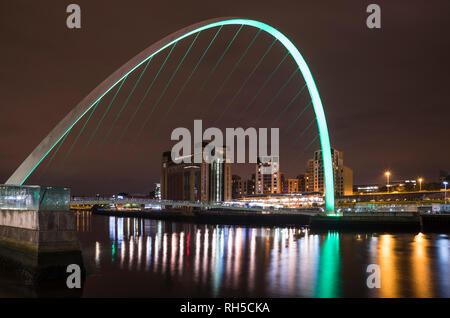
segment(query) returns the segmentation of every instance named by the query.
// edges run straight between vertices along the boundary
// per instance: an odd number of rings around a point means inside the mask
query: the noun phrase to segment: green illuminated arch
[[[289,39],[278,30],[264,23],[258,21],[238,18],[217,18],[204,21],[187,27],[169,35],[147,48],[121,67],[100,84],[75,107],[41,142],[17,169],[6,182],[6,184],[23,184],[29,176],[54,147],[91,108],[106,94],[129,74],[149,59],[171,45],[189,36],[204,30],[225,25],[244,25],[257,28],[270,34],[285,46],[297,64],[303,76],[308,88],[316,116],[321,144],[324,169],[326,210],[330,212],[334,211],[334,187],[331,149],[325,115],[319,93],[307,64],[299,51]]]

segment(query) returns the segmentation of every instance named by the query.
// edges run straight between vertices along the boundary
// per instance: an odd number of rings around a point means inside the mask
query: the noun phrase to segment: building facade
[[[259,157],[256,165],[255,182],[255,194],[277,194],[281,193],[282,186],[280,178],[280,174],[279,157],[271,156],[269,157]]]
[[[248,187],[249,185],[249,180],[242,179],[240,176],[236,175],[232,175],[232,198],[239,198],[247,195],[249,191]]]
[[[237,199],[236,201],[241,202],[250,203],[254,206],[259,206],[263,209],[268,207],[301,209],[302,208],[318,208],[324,204],[324,198],[320,193],[316,193],[310,192],[312,193],[273,194],[248,196]]]
[[[339,196],[348,195],[353,195],[353,171],[344,165],[344,160],[343,153],[331,147],[332,162],[333,166],[334,182],[335,194]],[[318,192],[325,193],[324,184],[324,177],[322,153],[321,149],[314,152],[314,157],[308,160],[306,166],[307,175],[309,177],[307,182],[308,192]]]
[[[306,173],[297,175],[299,192],[312,192],[310,191],[309,190],[309,175]]]
[[[167,152],[164,152],[162,158],[161,183],[161,198],[164,200],[197,201],[206,201],[201,188],[201,182],[205,177],[203,164],[191,164],[183,163],[177,164],[172,161],[171,156],[171,151]]]
[[[232,191],[231,164],[225,162],[225,158],[221,160],[217,159],[211,163],[204,162],[200,163],[176,163],[172,161],[170,151],[163,153],[162,157],[161,172],[161,199],[166,200],[197,201],[206,202],[218,202],[231,200]]]
[[[295,178],[289,178],[291,179],[287,179],[287,193],[298,193],[299,191],[299,180]]]

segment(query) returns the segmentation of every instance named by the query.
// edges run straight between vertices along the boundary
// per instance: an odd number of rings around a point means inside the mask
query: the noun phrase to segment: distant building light
[[[379,189],[379,187],[377,186],[366,186],[364,187],[359,187],[357,188],[359,192],[360,191],[374,191]]]

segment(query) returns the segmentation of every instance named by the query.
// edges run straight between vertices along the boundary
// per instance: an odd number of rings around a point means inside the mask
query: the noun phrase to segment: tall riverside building
[[[239,198],[245,196],[247,196],[249,191],[249,180],[243,179],[240,176],[236,175],[232,175],[232,198]]]
[[[203,176],[202,164],[189,164],[183,163],[177,164],[172,161],[171,156],[171,151],[163,152],[162,160],[161,177],[161,198],[165,200],[196,201],[206,201],[202,198],[201,183]]]
[[[281,185],[280,174],[279,157],[275,156],[271,156],[267,157],[259,157],[256,165],[255,184],[255,194],[277,194],[281,193],[282,183]]]
[[[287,179],[287,193],[298,193],[299,191],[299,179],[293,178],[289,178],[291,179]]]
[[[205,181],[208,180],[208,192],[207,194],[209,202],[231,201],[232,197],[232,183],[231,164],[225,161],[226,155],[226,148],[216,148],[214,152],[222,152],[222,159],[220,160],[218,159],[209,164],[205,163],[207,167],[208,173],[208,177],[205,176]],[[206,181],[205,186],[206,188]]]
[[[210,164],[203,161],[202,163],[181,163],[177,164],[172,161],[170,151],[163,153],[162,157],[161,172],[161,198],[167,200],[174,200],[193,201],[212,202],[227,201],[231,200],[232,185],[231,176],[231,164],[224,161],[226,160],[218,160]],[[191,161],[193,161],[193,155],[191,155]]]
[[[353,172],[351,169],[344,165],[343,153],[331,147],[331,153],[332,157],[334,180],[335,193],[337,196],[348,195],[353,195]],[[321,150],[314,151],[314,158],[307,160],[306,169],[308,177],[307,186],[309,192],[325,192],[324,187],[324,178],[322,154]]]
[[[310,192],[309,189],[309,181],[310,177],[309,177],[308,173],[304,173],[297,176],[298,182],[298,186],[299,192]]]

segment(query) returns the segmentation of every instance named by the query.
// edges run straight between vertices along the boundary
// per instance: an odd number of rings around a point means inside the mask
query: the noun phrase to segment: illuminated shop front
[[[324,197],[321,193],[298,193],[278,194],[260,195],[256,195],[244,197],[237,199],[238,202],[244,202],[250,206],[254,206],[282,208],[291,208],[295,209],[302,208],[306,208],[321,207],[325,204]]]

